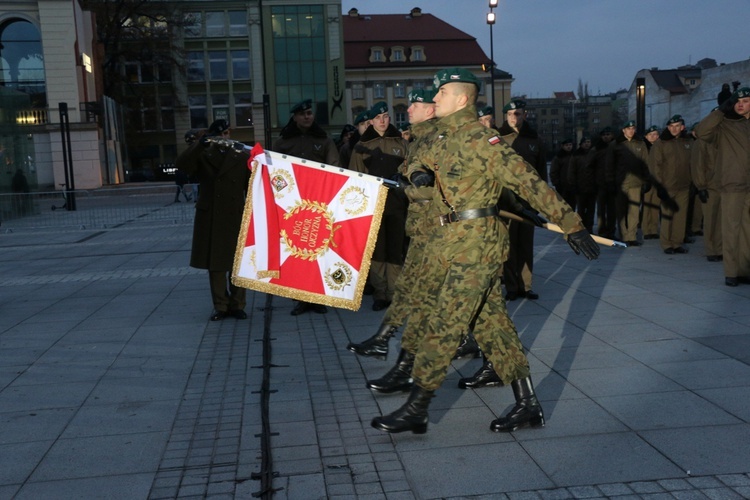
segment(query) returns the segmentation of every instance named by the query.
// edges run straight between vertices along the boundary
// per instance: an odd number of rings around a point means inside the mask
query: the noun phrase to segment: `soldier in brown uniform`
[[[660,244],[666,254],[685,254],[689,250],[683,246],[686,235],[687,213],[691,180],[690,173],[690,159],[693,140],[684,137],[683,133],[685,129],[684,121],[681,115],[677,114],[672,116],[667,123],[667,127],[662,133],[659,140],[652,147],[649,154],[649,169],[654,178],[666,189],[670,197],[676,202],[678,209],[674,211],[662,203],[662,216],[660,234]]]
[[[717,166],[716,162],[717,150],[715,137],[709,140],[699,139],[695,130],[696,139],[691,156],[691,176],[697,192],[697,197],[703,206],[703,217],[704,245],[707,259],[710,263],[723,261],[721,215],[721,196],[719,188],[720,177],[717,172]]]
[[[702,120],[696,128],[696,134],[699,139],[716,140],[717,154],[717,172],[721,194],[723,262],[726,286],[738,286],[740,279],[750,277],[750,87],[741,87],[718,109],[714,111]]]
[[[246,290],[231,283],[230,277],[245,204],[245,197],[250,175],[247,163],[249,156],[246,151],[234,149],[211,139],[229,139],[229,123],[225,120],[217,120],[210,125],[207,136],[199,139],[177,157],[176,167],[197,180],[202,185],[195,207],[195,216],[190,263],[191,267],[208,270],[210,287],[214,309],[210,317],[210,321],[219,321],[229,315],[237,319],[245,319]]]
[[[433,205],[444,208],[442,216],[433,220],[431,238],[425,251],[432,261],[432,271],[419,285],[427,287],[436,302],[428,321],[412,372],[414,385],[405,404],[390,414],[374,418],[371,426],[386,432],[426,433],[428,420],[427,408],[435,390],[442,384],[457,346],[481,308],[475,331],[476,340],[504,383],[512,386],[517,402],[508,414],[491,422],[491,430],[509,432],[519,427],[544,425],[543,411],[535,395],[529,373],[529,365],[516,331],[507,313],[497,278],[499,266],[506,259],[508,231],[498,217],[496,205],[503,187],[514,191],[563,229],[572,248],[591,259],[598,257],[599,249],[573,210],[539,176],[535,170],[502,141],[495,131],[486,128],[478,122],[475,104],[479,86],[479,80],[467,69],[451,68],[437,73],[435,83],[438,93],[434,99],[439,120],[437,134],[429,152],[435,178]]]
[[[660,202],[655,188],[648,183],[644,188],[642,199],[641,228],[644,240],[655,239],[659,238],[659,228]],[[644,142],[649,150],[659,138],[660,133],[658,127],[653,125],[646,130],[644,137]]]
[[[641,139],[636,136],[636,122],[631,120],[623,124],[620,135],[615,139],[614,146],[609,149],[610,158],[608,162],[609,167],[613,169],[613,175],[619,189],[616,203],[621,239],[629,246],[640,246],[641,242],[637,238],[637,232],[640,215],[640,205],[642,188],[649,178],[648,161],[649,155],[647,147]]]

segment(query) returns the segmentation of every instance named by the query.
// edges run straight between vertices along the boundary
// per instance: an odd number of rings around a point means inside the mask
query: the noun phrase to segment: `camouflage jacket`
[[[440,214],[435,210],[432,202],[434,187],[430,186],[416,187],[409,184],[405,189],[405,193],[409,200],[409,204],[406,225],[406,234],[410,237],[425,235],[427,229],[426,218],[435,218]],[[409,165],[413,163],[416,167],[411,170],[421,169],[426,165],[430,165],[429,158],[430,145],[435,136],[437,120],[429,120],[411,126],[412,135],[415,139],[409,144],[409,150],[402,173],[406,174],[409,170]]]
[[[436,179],[433,202],[444,214],[450,211],[449,206],[457,212],[495,206],[500,197],[502,188],[506,187],[524,199],[548,219],[557,224],[567,233],[585,229],[580,218],[545,181],[541,179],[536,170],[502,141],[495,130],[485,128],[477,121],[475,106],[469,106],[439,120],[437,134],[430,149],[429,161],[433,162]],[[497,217],[483,217],[441,226],[437,218],[433,223],[445,256],[455,253],[451,260],[473,257],[455,254],[459,248],[484,243],[499,243],[503,248],[507,241],[507,230]],[[491,252],[494,258],[503,258],[498,252]]]

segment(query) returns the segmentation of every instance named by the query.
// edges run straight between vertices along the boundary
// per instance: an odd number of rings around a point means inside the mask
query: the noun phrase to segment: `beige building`
[[[461,67],[471,70],[482,82],[478,103],[479,107],[491,103],[491,75],[482,69],[482,65],[489,65],[490,59],[481,48],[474,37],[459,30],[442,20],[417,8],[413,8],[410,12],[398,14],[368,15],[353,9],[343,16],[344,42],[346,57],[346,107],[350,124],[357,114],[383,100],[389,104],[392,122],[397,126],[407,122],[408,94],[414,88],[432,88],[434,75],[438,70],[449,67]],[[495,106],[498,112],[510,98],[512,77],[509,73],[495,69]]]
[[[90,102],[96,101],[96,72],[93,61],[93,24],[91,16],[83,11],[78,0],[3,0],[0,12],[0,192],[10,191],[10,178],[21,168],[33,190],[59,189],[65,182],[66,157],[72,158],[76,188],[100,187],[107,174],[100,160],[100,132],[91,114],[85,112]],[[61,105],[67,105],[68,134],[62,134],[60,110]],[[63,137],[70,139],[70,155],[63,155]]]

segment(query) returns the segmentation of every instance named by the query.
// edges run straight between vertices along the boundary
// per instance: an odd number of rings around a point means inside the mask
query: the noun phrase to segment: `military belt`
[[[499,212],[496,206],[467,210],[459,212],[452,212],[439,216],[440,225],[443,226],[460,221],[494,216],[498,216]]]

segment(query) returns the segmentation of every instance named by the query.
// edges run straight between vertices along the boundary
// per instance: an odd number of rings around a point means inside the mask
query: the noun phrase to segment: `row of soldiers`
[[[678,114],[671,116],[661,133],[655,125],[649,128],[642,139],[637,135],[635,121],[625,121],[616,137],[610,128],[603,129],[598,140],[593,145],[589,137],[583,137],[577,150],[573,151],[573,140],[565,140],[552,162],[550,176],[553,185],[568,203],[575,207],[589,230],[593,230],[594,214],[598,215],[598,234],[613,239],[619,230],[619,237],[630,246],[640,246],[636,229],[641,228],[644,239],[658,239],[665,254],[683,254],[689,251],[683,244],[693,242],[692,234],[704,234],[706,258],[711,262],[724,262],[725,285],[736,286],[750,275],[750,249],[744,197],[737,194],[750,190],[748,175],[748,120],[750,88],[744,87],[736,90],[706,117],[687,131],[683,117]]]

